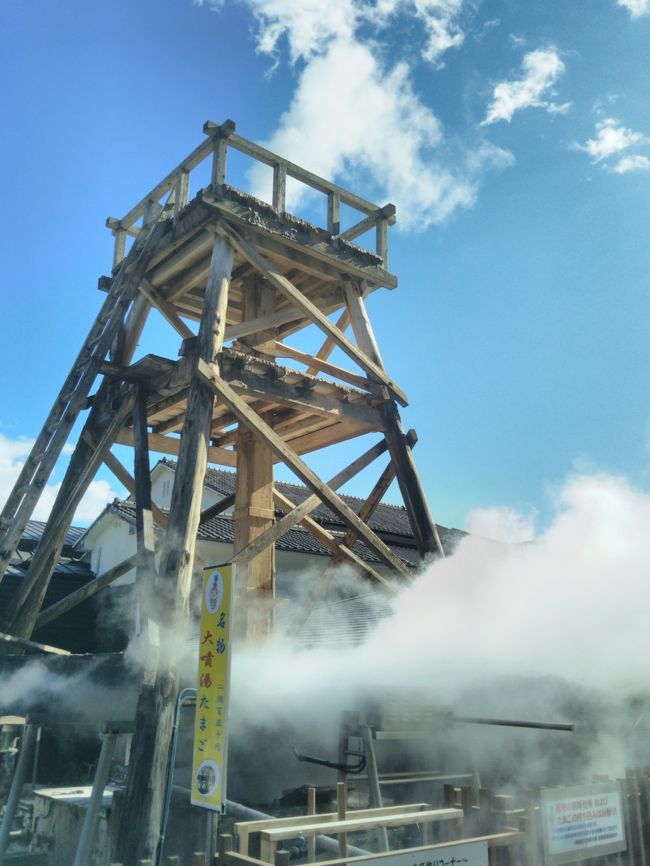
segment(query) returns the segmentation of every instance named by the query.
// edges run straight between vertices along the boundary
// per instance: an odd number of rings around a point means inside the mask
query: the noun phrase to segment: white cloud
[[[618,5],[625,8],[629,11],[632,18],[640,17],[650,13],[650,0],[617,0]]]
[[[513,157],[506,152],[487,143],[470,152],[452,168],[444,160],[445,147],[442,126],[434,114],[419,98],[411,85],[408,66],[402,62],[390,69],[383,67],[370,47],[348,39],[336,39],[324,54],[313,59],[303,70],[289,110],[281,117],[279,127],[268,143],[269,147],[325,177],[363,178],[373,186],[373,194],[394,202],[398,207],[400,225],[407,228],[423,229],[450,216],[459,207],[469,207],[474,203],[481,177],[488,168],[508,165]],[[262,170],[254,176],[255,193],[264,198],[264,174]],[[296,205],[294,186],[293,199],[289,207]]]
[[[612,170],[619,175],[633,171],[646,171],[650,170],[650,160],[648,157],[641,155],[632,155],[628,156],[622,157]]]
[[[485,508],[477,508],[471,511],[467,519],[467,527],[470,534],[486,538],[509,543],[518,543],[532,541],[535,536],[534,516],[522,514],[513,508],[500,506],[493,506]]]
[[[643,134],[621,126],[615,118],[609,117],[596,124],[596,134],[594,138],[590,139],[583,145],[575,144],[574,149],[586,152],[591,157],[593,164],[598,163],[635,145],[647,142],[646,138]]]
[[[487,125],[500,121],[510,122],[515,112],[528,107],[542,108],[552,113],[564,113],[570,108],[570,103],[556,104],[548,98],[555,95],[554,85],[565,70],[565,66],[556,49],[551,47],[546,49],[537,49],[526,54],[522,63],[522,75],[515,80],[499,82],[494,88],[492,100],[482,125]]]
[[[15,482],[34,443],[33,439],[21,438],[11,439],[0,433],[0,503],[4,504],[12,489]],[[97,479],[91,482],[79,505],[74,517],[74,521],[84,523],[94,519],[107,503],[119,495],[107,481]],[[32,515],[33,520],[47,520],[61,485],[58,483],[46,483]],[[70,449],[66,448],[64,452],[69,453]]]

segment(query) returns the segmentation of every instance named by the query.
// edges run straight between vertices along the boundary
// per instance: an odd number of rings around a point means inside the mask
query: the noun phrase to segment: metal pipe
[[[266,820],[273,819],[274,816],[267,814],[230,800],[226,800],[226,814],[230,817],[235,819],[248,821],[255,820]],[[322,835],[317,835],[316,840],[317,850],[326,853],[330,853],[338,857],[339,848],[338,841],[328,836]],[[348,844],[347,848],[348,856],[360,856],[367,855],[371,852]]]
[[[163,850],[171,802],[174,769],[177,747],[180,711],[183,704],[190,705],[196,702],[197,688],[184,688],[179,693],[176,703],[170,747],[166,780],[164,806],[156,859],[156,866],[162,866]]]
[[[574,732],[576,728],[575,724],[549,723],[539,722],[473,717],[462,717],[450,714],[449,718],[451,721],[472,724],[514,727],[545,730],[550,730],[570,732]]]
[[[8,799],[5,808],[4,816],[0,828],[0,866],[4,863],[4,856],[10,841],[10,834],[23,786],[29,770],[34,748],[37,726],[28,721],[25,725],[20,751]]]
[[[102,745],[95,773],[91,795],[86,811],[74,859],[73,866],[86,866],[90,859],[90,854],[103,798],[117,739],[117,734],[113,732],[102,733]]]

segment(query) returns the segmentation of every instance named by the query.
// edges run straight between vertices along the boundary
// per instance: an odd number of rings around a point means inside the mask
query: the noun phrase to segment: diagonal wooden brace
[[[282,274],[278,272],[272,263],[262,255],[252,243],[244,238],[229,225],[219,221],[217,228],[232,244],[238,252],[252,264],[264,277],[294,305],[303,311],[305,315],[329,337],[370,376],[386,387],[394,398],[404,407],[409,403],[405,393],[387,374],[384,370],[353,343],[325,315]]]
[[[345,524],[355,529],[356,533],[381,560],[405,577],[409,577],[410,573],[406,565],[358,517],[353,510],[304,463],[286,444],[276,432],[253,412],[243,399],[236,394],[232,388],[223,381],[214,368],[202,360],[198,360],[197,373],[212,389],[222,402],[235,413],[241,422],[256,435],[263,439],[276,454],[312,491],[318,495]]]

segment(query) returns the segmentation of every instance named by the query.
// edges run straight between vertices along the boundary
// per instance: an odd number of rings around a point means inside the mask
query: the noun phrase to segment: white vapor
[[[650,495],[633,487],[627,480],[605,474],[571,478],[557,496],[557,514],[549,528],[530,544],[501,545],[468,535],[453,555],[432,565],[394,600],[391,612],[360,647],[345,648],[333,633],[330,646],[303,652],[281,637],[261,647],[242,650],[234,657],[233,690],[242,718],[264,718],[270,723],[310,715],[333,722],[340,710],[351,706],[359,695],[377,690],[377,695],[388,696],[393,688],[412,689],[413,695],[433,694],[441,704],[453,705],[470,695],[483,695],[487,681],[518,681],[517,696],[500,689],[501,704],[490,711],[505,718],[510,713],[539,713],[536,682],[563,682],[564,694],[586,689],[605,696],[612,707],[647,689],[647,660],[650,653],[650,632],[647,627],[647,563],[650,559]],[[545,720],[562,721],[560,705],[545,705]]]
[[[472,207],[486,172],[512,164],[512,154],[485,141],[469,147],[448,139],[438,118],[416,90],[413,79],[414,66],[419,60],[440,68],[448,51],[461,45],[465,37],[463,18],[470,15],[474,5],[467,0],[335,0],[327,5],[314,0],[245,0],[255,20],[257,49],[279,63],[285,46],[289,62],[298,68],[297,83],[288,107],[265,145],[309,170],[352,186],[355,191],[382,204],[389,200],[398,206],[399,226],[421,230],[447,219],[459,208]],[[253,170],[251,179],[254,195],[269,199],[269,182],[264,170]],[[416,44],[394,44],[394,34],[402,24],[415,24]],[[290,183],[287,190],[289,210],[296,208],[305,189]]]
[[[29,453],[34,443],[34,439],[22,438],[11,439],[0,433],[0,504],[4,504],[8,497]],[[80,502],[74,516],[75,521],[86,522],[94,519],[109,502],[119,495],[107,481],[97,479],[91,482]],[[59,482],[45,485],[31,518],[42,521],[48,518],[61,485]],[[71,448],[66,447],[63,455],[69,455]]]
[[[502,81],[494,87],[492,100],[482,125],[487,125],[500,121],[510,122],[516,111],[531,107],[542,108],[551,113],[565,113],[570,107],[570,103],[556,104],[548,98],[555,95],[554,85],[565,70],[565,66],[556,49],[551,47],[544,49],[537,49],[526,54],[522,62],[522,73],[519,78],[509,81]]]
[[[621,125],[617,119],[609,117],[596,124],[596,134],[594,138],[589,139],[583,144],[574,144],[573,149],[585,152],[590,156],[593,164],[597,164],[634,146],[648,143],[648,138],[641,133]],[[645,157],[629,157],[625,162],[621,160],[619,164],[622,168],[615,167],[614,171],[620,173],[644,167]]]
[[[515,509],[501,506],[494,506],[486,508],[477,508],[471,511],[467,519],[467,529],[470,534],[507,543],[519,543],[533,540],[535,536],[534,517],[523,515]]]
[[[631,18],[636,18],[650,13],[650,0],[617,0],[617,5],[625,8],[629,11]]]

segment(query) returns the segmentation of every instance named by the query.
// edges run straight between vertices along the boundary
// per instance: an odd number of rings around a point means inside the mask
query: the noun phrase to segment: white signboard
[[[542,790],[540,802],[542,815],[545,859],[547,866],[559,866],[588,858],[599,857],[626,850],[625,828],[623,815],[621,790],[618,782],[612,781],[576,787]]]
[[[423,849],[392,854],[362,861],[364,866],[488,866],[488,849],[487,842],[459,842],[446,845],[437,845],[429,849]]]

